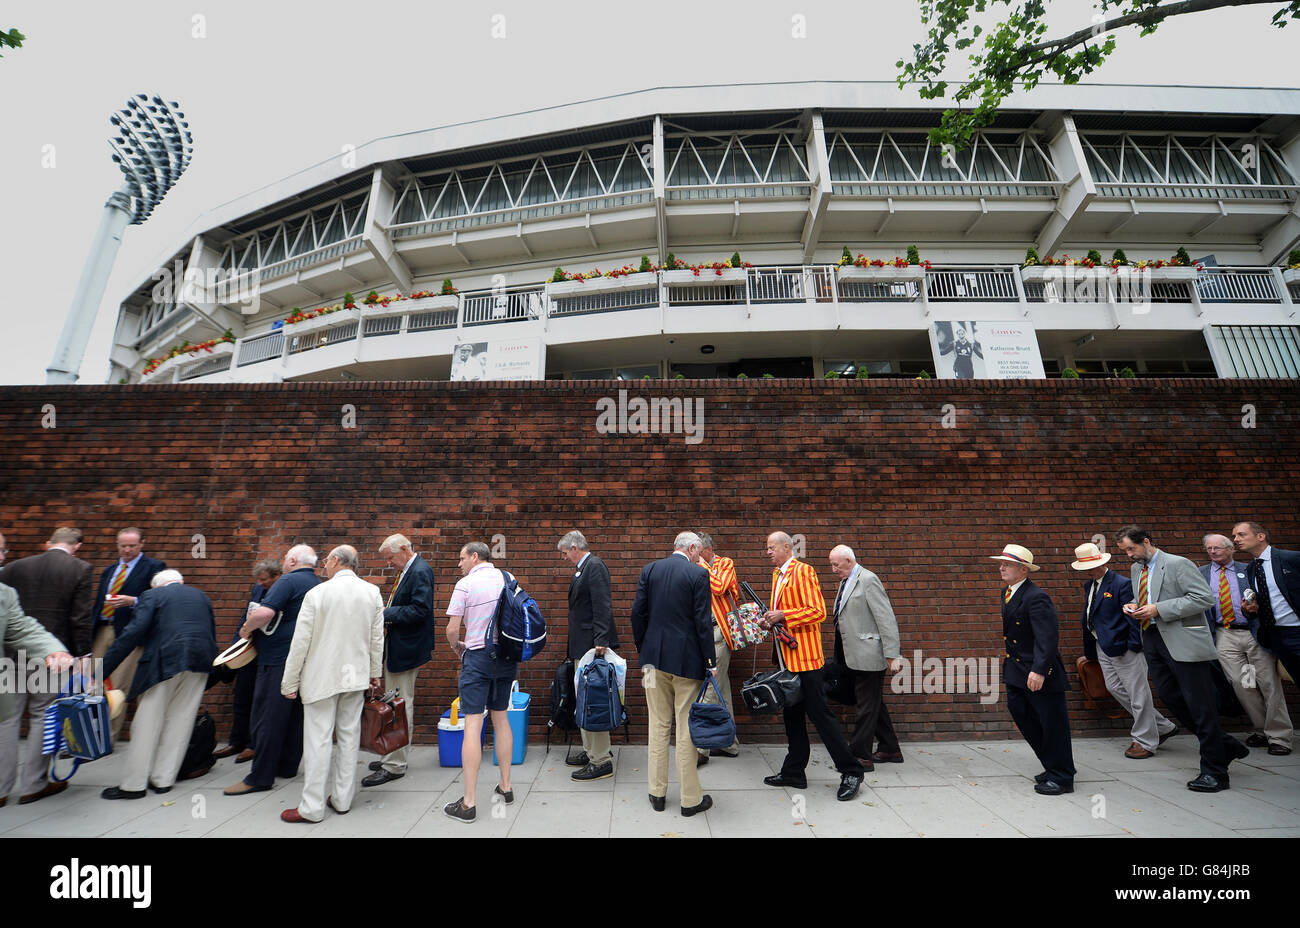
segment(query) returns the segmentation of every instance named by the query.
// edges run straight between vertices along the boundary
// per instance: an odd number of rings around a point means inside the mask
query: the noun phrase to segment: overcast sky
[[[196,138],[191,169],[145,225],[128,227],[81,366],[81,383],[103,383],[118,303],[130,285],[150,275],[159,256],[183,245],[180,236],[202,212],[376,137],[656,86],[799,80],[891,80],[895,61],[925,36],[918,9],[906,0],[722,3],[710,2],[440,2],[292,3],[275,0],[61,2],[9,0],[0,11],[0,29],[17,28],[28,37],[24,47],[0,58],[0,102],[5,138],[0,150],[3,220],[0,224],[1,319],[0,383],[42,383],[104,203],[121,182],[107,148],[108,117],[141,90],[180,101]],[[1275,5],[1198,14],[1170,22],[1146,39],[1127,32],[1097,80],[1105,83],[1294,86],[1300,24],[1280,30],[1267,25]],[[1087,2],[1056,0],[1052,34],[1088,25],[1092,11]],[[806,17],[807,38],[791,38],[793,16]],[[505,39],[492,38],[493,16],[504,16]]]

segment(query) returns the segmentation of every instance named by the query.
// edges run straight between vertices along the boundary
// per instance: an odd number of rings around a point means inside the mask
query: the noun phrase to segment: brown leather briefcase
[[[395,690],[380,696],[373,690],[367,693],[362,712],[360,750],[381,755],[386,755],[409,744],[410,740],[404,699],[397,695]]]
[[[1110,694],[1105,684],[1104,676],[1100,663],[1095,660],[1089,660],[1086,656],[1080,655],[1076,662],[1076,666],[1082,690],[1085,697],[1087,708],[1096,708],[1096,704],[1109,700]]]

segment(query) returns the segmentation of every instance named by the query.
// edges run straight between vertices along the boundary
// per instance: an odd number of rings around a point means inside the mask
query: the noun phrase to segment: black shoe
[[[794,777],[780,773],[772,776],[765,777],[763,781],[765,785],[777,787],[790,787],[800,789],[807,789],[807,783],[806,777]]]
[[[123,790],[115,786],[105,788],[101,793],[101,797],[108,800],[127,799],[139,799],[144,798],[147,794],[147,790],[132,791],[127,790]]]
[[[502,801],[506,804],[512,804],[514,800],[514,795],[513,790],[502,791],[499,784],[495,786],[493,791],[495,795],[502,797]]]
[[[172,788],[171,786],[163,787],[160,788],[149,782],[147,788],[157,794],[164,794],[170,792]]]
[[[709,761],[709,755],[704,753],[697,753],[697,768],[706,765]]]
[[[1227,752],[1229,757],[1229,761],[1242,759],[1248,756],[1250,752],[1249,748],[1236,739],[1230,737],[1230,741]]]
[[[848,801],[854,798],[858,794],[863,778],[862,776],[854,775],[844,775],[837,790],[836,797],[838,801]]]
[[[1267,737],[1259,733],[1253,733],[1245,739],[1245,744],[1249,747],[1267,747],[1269,744]]]
[[[403,777],[405,773],[395,773],[381,768],[381,769],[369,775],[362,779],[361,784],[364,787],[378,786]]]
[[[1230,789],[1229,777],[1227,775],[1216,777],[1210,774],[1203,773],[1187,783],[1187,787],[1190,791],[1209,793]]]
[[[1176,723],[1173,728],[1168,733],[1159,736],[1158,744],[1164,744],[1169,739],[1180,733],[1180,728]]]
[[[723,749],[712,749],[708,752],[710,757],[718,757],[735,758],[739,756],[739,749],[733,752]]]
[[[1049,777],[1046,771],[1034,776],[1034,780],[1036,784],[1041,784],[1047,781]]]
[[[464,823],[473,823],[476,819],[476,807],[465,807],[462,798],[446,805],[443,810],[446,815]]]
[[[1275,744],[1269,744],[1268,749],[1268,754],[1276,756],[1285,756],[1292,753],[1292,749],[1283,745]]]
[[[327,806],[337,814],[342,815],[346,814],[351,810],[341,810],[336,807],[332,800],[332,796],[328,796],[326,801]]]
[[[665,811],[666,805],[666,796],[661,796],[657,797],[652,794],[648,794],[651,807],[654,811],[659,812]]]
[[[368,763],[368,769],[372,771],[378,771],[383,769],[383,764],[382,760],[378,760]]]
[[[582,767],[589,765],[590,761],[588,755],[584,750],[575,755],[566,755],[565,763],[567,766]]]
[[[1074,792],[1074,788],[1072,784],[1063,784],[1047,779],[1040,783],[1037,783],[1034,788],[1035,792],[1042,795],[1053,796]]]
[[[712,807],[713,803],[710,795],[705,794],[698,805],[691,807],[680,807],[681,816],[688,817],[706,811]]]
[[[614,773],[612,761],[597,766],[589,763],[581,769],[576,771],[571,775],[571,779],[579,781],[588,781],[612,777]]]

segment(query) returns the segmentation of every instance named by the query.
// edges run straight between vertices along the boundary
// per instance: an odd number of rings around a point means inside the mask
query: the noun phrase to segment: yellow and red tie
[[[1230,590],[1225,569],[1220,569],[1219,601],[1222,625],[1226,628],[1230,626],[1235,619],[1235,612],[1232,605]]]
[[[391,606],[401,579],[401,573],[400,570],[398,576],[395,578],[392,590],[385,606]]]
[[[1004,592],[1004,604],[1009,604],[1009,601],[1012,596],[1012,590],[1008,587]]]
[[[127,571],[125,564],[119,564],[119,569],[112,582],[107,596],[116,596],[122,588]],[[112,618],[117,606],[106,604],[102,611],[102,616],[106,619]]]
[[[1141,572],[1138,597],[1138,604],[1139,608],[1148,605],[1148,590],[1149,568],[1144,565]],[[1141,630],[1146,630],[1152,622],[1149,618],[1145,618],[1140,621]]]

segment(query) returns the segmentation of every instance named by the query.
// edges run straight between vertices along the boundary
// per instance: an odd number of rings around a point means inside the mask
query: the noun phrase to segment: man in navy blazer
[[[144,556],[142,532],[139,528],[129,527],[119,531],[115,539],[119,560],[102,571],[92,609],[92,616],[95,623],[91,656],[96,659],[103,658],[116,639],[122,635],[134,617],[134,608],[139,597],[149,590],[152,579],[166,567],[165,562]],[[130,691],[140,654],[137,650],[125,656],[116,669],[113,681],[114,687],[125,692]],[[115,742],[127,717],[125,711],[112,721],[112,735]]]
[[[1273,548],[1264,527],[1256,522],[1242,522],[1233,528],[1233,541],[1238,550],[1253,557],[1248,575],[1257,598],[1253,605],[1243,605],[1243,611],[1257,619],[1252,627],[1261,645],[1272,651],[1283,664],[1293,681],[1300,683],[1300,552]]]
[[[711,796],[702,795],[698,777],[696,752],[689,733],[689,709],[699,696],[705,676],[715,670],[709,570],[699,565],[701,539],[693,532],[682,532],[675,538],[673,554],[645,566],[640,574],[630,620],[641,664],[649,718],[649,801],[656,812],[665,809],[668,780],[668,742],[671,729],[676,722],[676,753],[683,816],[692,816],[713,806]]]
[[[1088,578],[1083,587],[1082,637],[1085,656],[1101,665],[1107,690],[1135,720],[1131,730],[1131,743],[1123,755],[1131,759],[1145,759],[1154,756],[1159,744],[1176,733],[1179,727],[1156,710],[1148,678],[1148,666],[1142,649],[1141,632],[1137,620],[1122,612],[1123,605],[1134,601],[1131,580],[1105,566],[1112,556],[1102,552],[1094,543],[1086,543],[1075,548],[1076,559],[1070,566]]]
[[[413,550],[411,541],[403,534],[393,534],[381,544],[379,552],[398,573],[384,609],[385,646],[384,691],[396,690],[405,701],[408,731],[414,735],[414,709],[416,682],[421,667],[430,661],[436,634],[434,572],[431,566]],[[362,780],[362,787],[376,786],[403,777],[407,767],[407,747],[402,747],[369,765],[373,772]]]
[[[1035,777],[1035,791],[1040,794],[1054,796],[1072,792],[1076,770],[1073,761],[1065,694],[1069,687],[1058,648],[1059,632],[1057,614],[1049,596],[1027,578],[1030,572],[1041,568],[1033,563],[1033,553],[1019,545],[1007,544],[1001,555],[991,557],[1000,561],[1000,575],[1005,585],[1001,596],[1005,654],[1003,667],[1009,712],[1045,770]]]

